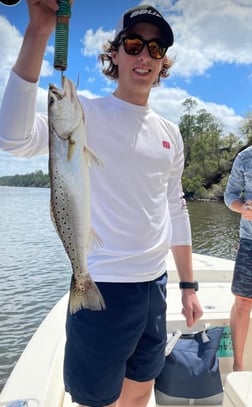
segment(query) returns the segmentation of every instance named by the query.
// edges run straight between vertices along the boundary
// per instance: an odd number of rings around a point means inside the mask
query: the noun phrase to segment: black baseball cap
[[[174,40],[173,31],[168,23],[163,17],[154,7],[148,5],[138,6],[138,7],[127,10],[121,17],[118,24],[116,29],[115,36],[116,37],[134,25],[141,22],[147,22],[157,26],[159,28],[166,46],[169,47],[173,45]]]

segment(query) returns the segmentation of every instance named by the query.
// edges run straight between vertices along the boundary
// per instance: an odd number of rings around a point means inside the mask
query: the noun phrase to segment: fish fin
[[[78,283],[74,278],[74,276],[72,276],[70,291],[69,300],[69,310],[71,314],[73,314],[78,311],[82,309],[89,309],[93,311],[99,311],[106,308],[104,300],[100,291],[95,283],[90,276],[80,283]]]
[[[72,158],[74,152],[75,142],[75,141],[71,139],[71,138],[70,136],[68,144],[67,159],[69,162]]]
[[[92,251],[101,248],[103,246],[103,242],[102,240],[96,232],[91,228],[89,236],[88,245],[88,251]]]
[[[94,165],[99,166],[103,166],[103,163],[97,156],[89,147],[85,146],[84,148],[84,152],[86,155],[88,162],[88,163],[90,167]]]

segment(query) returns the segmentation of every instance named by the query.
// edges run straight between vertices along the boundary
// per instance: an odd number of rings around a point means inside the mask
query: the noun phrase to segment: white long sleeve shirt
[[[171,246],[182,245],[191,245],[191,233],[188,212],[184,204],[181,180],[184,165],[183,142],[178,126],[159,116],[148,106],[134,105],[110,95],[102,98],[90,99],[79,96],[84,110],[88,144],[103,162],[103,168],[90,168],[91,188],[92,226],[103,242],[103,246],[89,253],[89,271],[95,281],[120,282],[130,282],[149,281],[155,279],[165,271],[167,252]],[[20,156],[31,156],[48,152],[48,131],[46,114],[35,113],[35,105],[37,85],[26,82],[12,72],[5,93],[0,114],[0,148]]]

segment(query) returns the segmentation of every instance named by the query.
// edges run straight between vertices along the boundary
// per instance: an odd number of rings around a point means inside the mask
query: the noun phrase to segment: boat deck
[[[17,399],[31,400],[28,407],[73,407],[77,405],[71,402],[69,395],[64,392],[62,369],[65,338],[64,333],[64,323],[68,297],[67,293],[56,305],[43,322],[27,346],[5,386],[0,396],[0,402]],[[179,328],[184,333],[203,329],[205,323],[210,323],[211,326],[222,325],[229,327],[229,315],[233,300],[233,296],[230,290],[230,283],[233,267],[233,262],[228,260],[199,255],[193,255],[196,278],[201,283],[198,294],[205,314],[193,329],[188,329],[181,313],[181,293],[178,287],[178,278],[172,258],[168,256],[167,260],[169,280],[167,287],[167,328],[169,333]],[[226,347],[220,360],[223,384],[225,384],[226,377],[232,370],[232,356],[226,354],[230,344],[231,337],[227,335]],[[245,360],[248,361],[247,370],[252,370],[251,353],[246,346]],[[158,407],[153,394],[147,407]],[[252,343],[252,326],[250,326],[249,335],[247,343]]]

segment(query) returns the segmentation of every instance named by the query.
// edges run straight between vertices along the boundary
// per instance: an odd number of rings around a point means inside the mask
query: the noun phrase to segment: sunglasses
[[[135,35],[129,35],[127,36],[122,36],[120,40],[118,45],[120,46],[122,43],[124,47],[124,51],[129,55],[137,55],[141,53],[145,45],[146,45],[150,56],[155,59],[162,59],[165,55],[168,48],[163,45],[162,41],[158,39],[144,40],[141,36]]]

